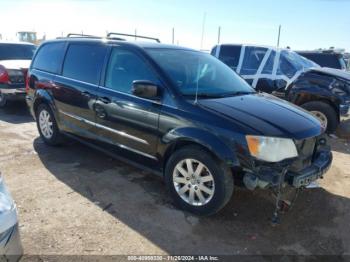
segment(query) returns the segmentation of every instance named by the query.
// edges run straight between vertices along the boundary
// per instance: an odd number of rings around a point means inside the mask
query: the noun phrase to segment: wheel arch
[[[54,101],[52,97],[47,91],[41,89],[36,91],[34,100],[33,105],[33,111],[35,115],[39,105],[44,103],[48,105],[52,111],[56,119],[57,119],[57,115],[56,108],[54,104]]]
[[[186,128],[182,129],[174,130],[165,135],[162,140],[163,144],[162,149],[160,153],[162,156],[163,171],[172,153],[181,148],[188,146],[197,146],[202,148],[217,160],[221,161],[226,164],[230,167],[239,166],[239,162],[233,149],[232,149],[219,138],[213,134],[206,131],[193,128]]]
[[[327,104],[332,107],[337,114],[338,120],[339,121],[340,121],[339,106],[339,101],[338,103],[336,99],[334,99],[322,96],[319,96],[311,94],[304,95],[302,94],[298,94],[295,100],[295,104],[299,106],[301,106],[307,103],[312,102],[321,102]]]

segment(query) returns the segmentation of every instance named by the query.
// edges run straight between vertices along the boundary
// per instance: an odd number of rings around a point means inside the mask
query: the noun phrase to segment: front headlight
[[[10,194],[7,190],[3,181],[1,174],[0,175],[0,214],[7,212],[13,209],[14,203],[12,198]]]
[[[292,139],[271,137],[257,136],[252,136],[248,135],[246,138],[249,150],[251,155],[257,159],[269,162],[278,162],[287,159],[297,157],[298,153],[295,144]]]

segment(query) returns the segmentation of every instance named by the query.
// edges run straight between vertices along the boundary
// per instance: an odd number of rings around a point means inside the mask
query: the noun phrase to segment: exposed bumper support
[[[309,185],[312,182],[318,179],[323,177],[323,176],[329,169],[331,165],[333,157],[331,151],[322,151],[317,154],[317,158],[313,161],[312,165],[298,172],[299,173],[288,172],[286,176],[286,181],[291,185],[296,188],[305,187]]]
[[[312,182],[324,176],[331,166],[333,158],[332,154],[330,150],[319,150],[316,154],[314,159],[311,165],[297,172],[287,170],[284,177],[283,182],[288,184],[293,187],[298,188],[306,187]],[[243,182],[248,189],[253,190],[257,187],[263,188],[274,187],[278,186],[280,183],[280,179],[282,170],[281,167],[277,167],[264,165],[259,167],[255,172],[251,171],[246,172],[243,178]]]

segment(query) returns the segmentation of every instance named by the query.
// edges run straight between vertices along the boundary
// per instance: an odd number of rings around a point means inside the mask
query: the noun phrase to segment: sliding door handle
[[[107,97],[98,97],[98,101],[100,101],[104,103],[104,104],[108,104],[111,103],[111,99]]]
[[[91,98],[92,96],[92,94],[86,91],[82,92],[81,91],[81,95],[87,98]]]

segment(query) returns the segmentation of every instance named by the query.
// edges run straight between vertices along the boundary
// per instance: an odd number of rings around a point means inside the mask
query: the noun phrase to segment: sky
[[[221,43],[244,43],[276,46],[279,25],[282,25],[280,47],[290,46],[294,50],[304,50],[329,47],[344,48],[350,51],[350,0],[0,0],[1,9],[0,22],[0,33],[4,39],[12,40],[16,39],[16,31],[33,30],[37,31],[39,37],[46,33],[47,39],[71,33],[79,33],[92,34],[104,36],[108,32],[134,33],[136,29],[138,34],[157,37],[164,43],[172,43],[172,29],[175,29],[175,44],[198,49],[210,50],[218,41],[218,28],[221,27]]]

